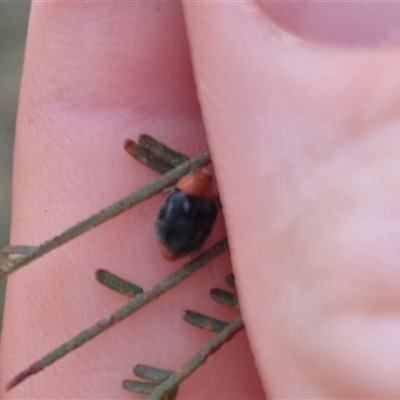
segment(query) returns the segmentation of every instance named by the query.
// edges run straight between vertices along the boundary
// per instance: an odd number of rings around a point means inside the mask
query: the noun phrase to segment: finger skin
[[[207,147],[195,88],[180,3],[128,2],[33,2],[19,111],[15,156],[12,235],[12,243],[37,245],[147,183],[158,175],[134,162],[122,149],[125,138],[136,139],[139,133],[147,132],[177,150],[193,156]],[[100,286],[94,279],[95,269],[105,268],[148,289],[182,264],[165,262],[158,250],[153,224],[163,197],[158,196],[51,253],[9,278],[1,353],[1,388],[18,372],[54,348],[123,305],[128,301]],[[121,380],[133,378],[132,367],[140,362],[169,369],[178,369],[213,336],[184,323],[182,311],[187,308],[232,321],[238,311],[226,309],[208,299],[208,292],[213,287],[224,285],[224,276],[230,269],[228,255],[224,255],[160,300],[7,393],[3,398],[130,398],[144,398],[122,390]],[[218,353],[180,389],[180,398],[260,398],[261,389],[246,339],[243,332]],[[224,235],[221,219],[209,242]]]
[[[307,43],[285,32],[271,21],[266,13],[254,2],[223,3],[213,2],[185,2],[185,11],[198,91],[226,220],[233,264],[251,345],[265,389],[272,398],[399,398],[400,342],[399,288],[400,278],[398,243],[400,238],[400,209],[398,200],[400,192],[399,73],[400,50],[397,46],[363,49],[345,49]]]

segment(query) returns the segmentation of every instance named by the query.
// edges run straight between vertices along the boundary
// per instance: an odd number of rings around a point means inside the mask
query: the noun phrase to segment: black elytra
[[[170,254],[172,259],[200,250],[212,230],[218,211],[215,202],[206,200],[202,198],[187,195],[177,190],[169,195],[162,205],[157,219],[155,223],[158,239]]]

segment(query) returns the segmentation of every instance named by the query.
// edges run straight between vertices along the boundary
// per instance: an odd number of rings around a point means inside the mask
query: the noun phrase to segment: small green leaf
[[[226,281],[227,285],[231,287],[231,288],[236,290],[235,282],[235,278],[233,274],[232,273],[226,276]]]
[[[135,297],[139,294],[143,292],[142,288],[117,276],[117,275],[113,274],[108,271],[102,269],[96,270],[96,280],[104,286],[118,293],[123,294],[130,297]]]
[[[193,311],[187,310],[185,312],[184,320],[189,323],[199,328],[207,330],[213,332],[221,332],[229,323],[221,320],[215,319]]]
[[[157,382],[163,382],[174,372],[167,370],[153,367],[146,365],[139,364],[134,367],[133,371],[136,376],[140,378]]]
[[[123,380],[122,383],[123,388],[129,391],[137,393],[143,393],[147,394],[151,393],[156,386],[158,386],[158,384],[150,382],[143,382],[131,380]]]
[[[232,293],[221,289],[215,288],[217,289],[212,289],[210,292],[211,298],[218,302],[219,303],[230,307],[237,308],[239,307],[237,294]]]

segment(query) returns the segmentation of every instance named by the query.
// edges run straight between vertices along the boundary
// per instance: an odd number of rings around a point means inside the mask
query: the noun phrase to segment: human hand
[[[234,269],[247,331],[265,390],[273,398],[399,397],[399,358],[397,304],[398,257],[397,250],[397,130],[397,49],[365,50],[335,49],[305,43],[279,30],[255,3],[185,3],[184,7],[191,52],[190,57],[180,5],[169,3],[33,3],[16,141],[12,243],[37,245],[144,184],[156,175],[133,163],[121,150],[124,139],[145,131],[191,156],[205,149],[204,123],[224,209]],[[9,279],[1,358],[3,383],[31,362],[126,302],[93,281],[94,269],[105,267],[147,288],[177,266],[163,261],[156,250],[152,221],[161,201],[157,197],[64,246]],[[14,389],[6,396],[22,398],[133,398],[119,384],[140,361],[171,369],[177,368],[208,339],[210,334],[187,327],[181,320],[181,307],[196,308],[204,302],[206,313],[230,320],[235,313],[203,300],[208,288],[219,286],[230,265],[226,256],[135,316]],[[252,357],[243,334],[223,348],[181,388],[181,398],[260,398],[262,394]],[[218,226],[213,238],[221,236],[222,228]],[[191,56],[197,83],[192,76]]]

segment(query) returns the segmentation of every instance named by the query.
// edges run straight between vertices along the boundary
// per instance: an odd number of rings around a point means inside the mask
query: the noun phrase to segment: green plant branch
[[[163,280],[156,285],[150,290],[138,295],[126,305],[88,329],[87,329],[49,353],[15,376],[6,386],[6,390],[10,390],[30,376],[37,373],[83,344],[94,338],[117,323],[123,320],[147,304],[161,296],[162,294],[176,286],[182,281],[204,266],[213,259],[228,249],[228,243],[226,237],[218,242],[208,250],[202,253],[194,259],[186,264],[180,269]]]
[[[11,254],[25,255],[29,254],[37,248],[38,247],[33,246],[19,245],[15,246],[11,246],[7,245],[8,246],[3,247],[0,252],[0,255],[13,255]]]
[[[181,164],[164,175],[142,188],[92,216],[70,228],[61,234],[54,237],[35,248],[28,254],[17,258],[4,261],[0,269],[0,280],[34,260],[55,249],[95,227],[118,215],[172,185],[191,170],[203,167],[211,163],[209,152],[205,152]]]
[[[208,357],[213,353],[225,342],[231,338],[244,327],[242,317],[238,317],[236,320],[227,326],[216,336],[204,346],[202,350],[197,353],[179,370],[168,378],[151,392],[150,396],[148,396],[146,400],[162,400],[167,394],[173,390],[184,380],[188,377],[198,368],[205,363]]]
[[[210,163],[210,157],[208,153],[204,153],[190,160],[186,156],[171,149],[147,135],[139,135],[139,145],[129,139],[125,143],[125,150],[140,163],[160,173],[166,173],[163,177],[154,181],[145,187],[110,206],[39,246],[7,246],[0,254],[0,280],[14,271],[89,230],[114,217],[154,195],[171,186],[183,176],[192,170],[203,167]],[[135,297],[129,303],[98,323],[82,332],[45,356],[14,377],[6,387],[7,391],[27,378],[43,369],[124,319],[178,284],[223,252],[229,248],[225,238],[184,266],[177,273],[172,274],[144,294],[141,288],[105,270],[97,271],[96,278],[103,285],[119,293]],[[240,318],[231,324],[198,314],[205,319],[200,327],[204,328],[216,321],[223,324],[216,331],[222,332],[214,338],[180,370],[166,379],[165,383],[156,383],[160,387],[155,387],[151,382],[125,381],[128,390],[151,392],[150,399],[160,393],[161,398],[172,400],[176,398],[179,383],[185,379],[206,361],[207,357],[244,326]],[[216,293],[215,300],[230,306],[232,301],[229,296],[236,296],[227,292],[221,291]],[[17,254],[21,256],[13,259],[7,259],[8,255]],[[147,367],[154,371],[159,369]],[[229,279],[227,283],[233,286]]]

